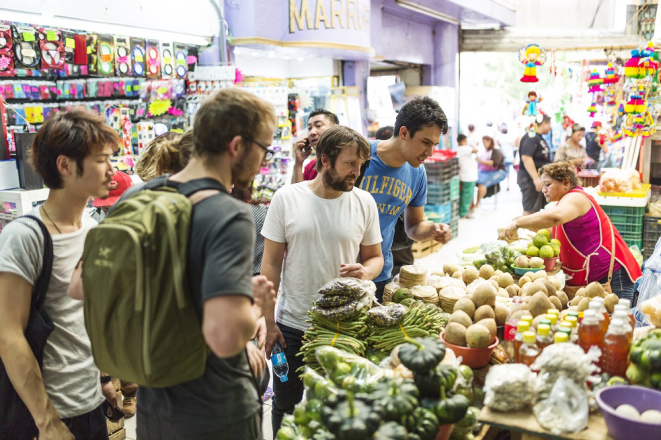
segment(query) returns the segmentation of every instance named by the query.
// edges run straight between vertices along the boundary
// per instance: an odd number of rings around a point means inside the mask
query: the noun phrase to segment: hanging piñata
[[[523,110],[522,114],[526,116],[535,116],[539,113],[538,104],[542,101],[541,97],[538,98],[536,91],[530,91],[528,94],[526,103]]]
[[[522,47],[519,51],[518,56],[521,63],[525,65],[524,74],[520,81],[523,82],[538,82],[539,80],[536,75],[536,67],[544,64],[546,60],[546,51],[542,49],[536,44],[532,44]]]
[[[593,93],[597,93],[602,91],[601,85],[605,82],[604,81],[601,77],[596,69],[591,72],[590,77],[588,81],[589,88],[588,92]]]

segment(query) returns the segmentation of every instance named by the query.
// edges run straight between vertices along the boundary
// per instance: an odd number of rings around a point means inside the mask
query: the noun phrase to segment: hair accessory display
[[[145,76],[145,40],[141,38],[131,38],[130,42],[131,48],[131,58],[133,65],[133,74],[139,76]]]
[[[162,78],[172,78],[174,75],[174,57],[172,43],[166,42],[161,42],[160,45],[161,62],[162,74]]]
[[[115,54],[115,63],[116,73],[121,76],[128,76],[132,74],[131,61],[131,51],[128,37],[122,37],[114,36]]]
[[[161,69],[159,53],[158,40],[147,40],[146,43],[146,73],[147,77],[152,78],[159,78],[160,76]]]
[[[98,54],[98,74],[108,76],[114,75],[114,65],[113,61],[114,57],[114,50],[112,41],[112,37],[107,35],[100,35],[99,38],[97,56]]]
[[[180,79],[185,78],[188,70],[188,55],[187,46],[182,44],[175,44],[175,56],[174,60],[176,77]]]
[[[38,33],[41,52],[41,67],[44,69],[55,69],[60,70],[64,68],[65,60],[64,42],[62,37],[62,33],[59,29],[47,28],[39,28]]]
[[[0,76],[14,76],[14,60],[13,41],[11,29],[8,25],[0,25]]]
[[[36,30],[32,27],[14,26],[13,29],[14,51],[16,68],[32,70],[33,69],[38,69],[40,65],[41,55],[38,43],[36,37]]]
[[[98,35],[94,34],[88,34],[86,38],[87,69],[90,74],[96,74],[98,71],[98,54],[98,45],[99,39]]]

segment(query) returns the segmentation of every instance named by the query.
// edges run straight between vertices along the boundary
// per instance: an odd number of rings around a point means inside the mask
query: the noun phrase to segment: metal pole
[[[220,0],[221,6],[218,5],[217,0],[209,0],[216,12],[218,16],[219,22],[219,35],[218,37],[220,56],[221,65],[228,65],[227,54],[226,27],[226,23],[224,15],[224,0]]]

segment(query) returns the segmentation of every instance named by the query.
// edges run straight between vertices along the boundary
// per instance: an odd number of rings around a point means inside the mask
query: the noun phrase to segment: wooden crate
[[[422,258],[435,252],[439,250],[442,246],[442,244],[438,243],[433,240],[428,240],[421,242],[415,242],[412,247],[412,251],[413,257],[417,259]]]
[[[126,430],[127,429],[123,428],[122,429],[114,433],[109,435],[109,440],[125,440],[126,438]]]

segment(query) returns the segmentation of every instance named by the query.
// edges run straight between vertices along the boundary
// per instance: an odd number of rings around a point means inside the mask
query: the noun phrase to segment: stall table
[[[512,436],[513,440],[519,438],[522,440],[551,439],[556,440],[560,439],[581,440],[613,440],[609,434],[604,420],[600,413],[591,414],[588,421],[588,428],[576,434],[567,434],[555,435],[541,427],[534,416],[531,411],[505,413],[492,411],[486,405],[481,411],[477,421],[504,430],[508,430],[520,435]],[[488,436],[483,431],[483,438],[487,440]]]

